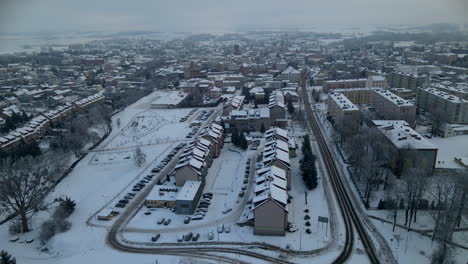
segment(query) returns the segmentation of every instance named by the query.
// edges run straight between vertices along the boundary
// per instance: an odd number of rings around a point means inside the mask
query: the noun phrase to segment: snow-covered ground
[[[77,207],[74,213],[68,219],[72,224],[72,228],[66,232],[55,236],[49,243],[47,253],[38,251],[40,244],[37,238],[41,223],[49,218],[49,212],[40,212],[33,220],[31,224],[33,231],[22,235],[9,235],[8,230],[8,223],[0,226],[0,248],[6,250],[16,257],[19,263],[81,263],[85,262],[94,263],[126,263],[130,262],[147,263],[154,263],[156,257],[149,255],[136,255],[117,252],[107,246],[105,242],[106,229],[91,227],[86,224],[89,217],[108,204],[122,191],[149,168],[151,164],[157,162],[177,144],[176,140],[184,138],[189,129],[190,119],[183,123],[179,123],[179,118],[185,115],[191,109],[162,110],[158,109],[150,110],[148,105],[156,98],[165,94],[160,92],[155,92],[131,105],[121,112],[115,115],[112,120],[113,130],[111,134],[97,149],[105,151],[91,153],[85,157],[65,179],[48,196],[48,200],[63,196],[69,196],[77,202]],[[147,156],[145,165],[140,168],[135,165],[133,159],[134,148],[135,144],[151,144],[140,148]],[[158,257],[160,263],[177,262],[178,257]],[[34,243],[27,244],[18,242],[31,238],[35,239]],[[17,243],[8,241],[17,237],[21,237]],[[139,121],[137,127],[133,126],[135,120]],[[120,119],[121,126],[117,126],[117,119]],[[131,147],[120,150],[119,147]],[[109,147],[118,148],[109,150]]]
[[[222,150],[219,158],[215,159],[208,171],[207,180],[204,192],[212,192],[214,195],[205,217],[201,220],[197,220],[191,221],[187,226],[183,222],[187,215],[179,215],[172,212],[167,208],[157,208],[150,210],[151,215],[144,215],[149,210],[144,207],[132,219],[127,226],[128,229],[137,230],[139,229],[145,231],[151,230],[157,232],[172,232],[180,230],[190,230],[202,226],[216,225],[226,218],[234,223],[236,219],[230,216],[236,213],[236,209],[225,215],[220,212],[228,208],[237,208],[241,199],[238,195],[243,184],[244,171],[236,169],[243,166],[247,158],[246,152],[230,151],[230,144],[226,144]],[[170,218],[171,222],[168,226],[154,224],[161,218]],[[168,185],[173,186],[172,182]]]
[[[463,168],[459,164],[454,161],[455,156],[456,158],[464,157],[468,157],[468,135],[462,135],[458,136],[444,138],[438,137],[432,137],[429,141],[438,147],[437,160],[436,167],[445,168]]]

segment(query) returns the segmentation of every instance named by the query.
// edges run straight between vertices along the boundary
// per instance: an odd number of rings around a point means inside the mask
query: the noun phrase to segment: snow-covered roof
[[[287,131],[281,128],[275,127],[270,129],[265,132],[266,136],[266,137],[270,137],[274,135],[279,135],[279,136],[284,138],[287,139],[288,137]]]
[[[345,96],[341,93],[335,92],[330,92],[328,95],[329,99],[333,100],[337,106],[341,108],[344,111],[357,111],[358,109],[358,107],[353,103]]]
[[[411,128],[407,122],[402,120],[372,120],[374,124],[389,141],[399,149],[438,149],[438,148]]]
[[[291,66],[289,66],[289,67],[285,69],[282,73],[283,74],[300,74],[300,72],[301,71],[297,70]]]
[[[421,89],[423,91],[427,92],[436,96],[443,100],[448,101],[452,103],[468,103],[468,101],[463,99],[459,97],[442,91],[434,88],[418,88]]]
[[[155,185],[151,191],[146,198],[146,200],[152,200],[159,201],[157,200],[171,201],[175,201],[177,197],[177,195],[179,188],[176,186],[171,186],[159,185]]]
[[[378,94],[387,99],[387,101],[399,106],[413,106],[413,104],[406,100],[405,100],[391,92],[387,90],[381,89],[376,89],[375,88],[374,93]]]
[[[254,209],[265,200],[271,199],[278,202],[283,206],[287,206],[287,200],[288,198],[287,191],[277,186],[270,182],[266,182],[267,184],[267,188],[255,195],[253,199],[253,203],[256,207]]]
[[[189,163],[190,165],[198,170],[201,170],[203,167],[204,163],[200,161],[193,158],[191,159],[190,159]]]
[[[199,181],[186,181],[182,188],[179,192],[176,199],[179,201],[193,201],[197,193],[201,187],[201,182]]]

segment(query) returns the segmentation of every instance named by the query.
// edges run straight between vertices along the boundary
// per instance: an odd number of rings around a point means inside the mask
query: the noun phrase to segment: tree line
[[[17,128],[22,124],[23,124],[31,119],[30,118],[24,111],[20,113],[12,112],[11,116],[8,116],[3,119],[5,119],[5,123],[0,127],[0,132],[5,133],[6,133]]]
[[[244,133],[240,132],[240,134],[238,130],[235,126],[232,131],[231,142],[236,146],[244,150],[246,150],[248,147],[248,143],[245,137]]]
[[[316,163],[316,156],[312,152],[310,142],[309,135],[305,135],[304,138],[301,149],[303,156],[300,162],[300,167],[303,181],[308,189],[312,190],[316,188],[318,184],[317,171],[315,161]]]

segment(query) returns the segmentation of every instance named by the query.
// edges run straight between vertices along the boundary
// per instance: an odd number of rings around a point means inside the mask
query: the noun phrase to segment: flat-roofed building
[[[350,88],[348,89],[337,89],[333,90],[333,92],[338,93],[340,93],[347,97],[352,103],[357,104],[370,104],[372,103],[373,95],[375,88]]]
[[[338,89],[361,88],[367,87],[366,86],[367,80],[366,78],[362,78],[360,79],[348,79],[334,80],[330,80],[324,81],[323,86],[323,92],[327,93],[331,90]]]
[[[420,75],[417,74],[398,71],[394,71],[389,74],[389,78],[388,83],[389,81],[389,87],[400,88],[406,88],[412,90],[414,93],[418,87],[422,85],[424,81],[424,77]]]
[[[186,215],[193,214],[196,208],[200,198],[203,190],[203,186],[202,182],[198,181],[186,181],[183,186],[178,193],[176,200],[176,214],[182,214]]]
[[[456,96],[463,99],[468,100],[468,84],[464,83],[460,84],[453,84],[445,85],[441,83],[431,84],[431,88],[435,88],[437,89]]]
[[[429,112],[434,116],[446,122],[453,124],[457,123],[460,124],[468,124],[468,101],[452,94],[450,94],[434,88],[420,88],[417,90],[416,101],[417,106]]]
[[[404,88],[390,88],[389,90],[396,95],[406,100],[409,100],[414,99],[415,96],[415,92],[411,90]]]
[[[227,130],[235,127],[240,131],[260,131],[262,127],[265,129],[270,129],[270,110],[267,108],[259,108],[255,109],[234,110],[224,119]]]
[[[146,207],[151,208],[171,208],[175,206],[176,204],[176,196],[177,198],[179,188],[177,187],[173,187],[162,185],[155,185],[151,191],[146,198],[145,203]]]
[[[375,89],[374,92],[374,96],[372,101],[372,105],[381,117],[382,119],[395,120],[404,120],[412,126],[416,125],[415,124],[416,114],[416,106],[408,101],[394,94],[387,90],[381,89]]]
[[[376,127],[383,137],[389,152],[389,165],[396,174],[400,174],[404,169],[413,168],[425,169],[432,172],[435,167],[438,149],[438,148],[411,128],[407,122],[403,120],[373,120],[372,122]]]
[[[351,102],[347,97],[340,93],[332,92],[328,94],[328,111],[329,115],[333,118],[335,125],[339,128],[345,128],[351,131],[357,131],[359,127],[360,113],[358,107]]]

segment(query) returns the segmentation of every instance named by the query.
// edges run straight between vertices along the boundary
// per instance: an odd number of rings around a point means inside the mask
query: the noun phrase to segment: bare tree
[[[90,109],[88,113],[88,118],[94,122],[98,127],[100,129],[106,134],[109,133],[110,129],[111,118],[112,110],[111,108],[105,105],[101,104],[99,104]],[[118,124],[120,127],[120,119],[118,119]]]
[[[146,154],[142,151],[140,147],[139,146],[136,148],[135,155],[135,162],[136,166],[141,167],[146,161]]]
[[[411,168],[406,170],[402,178],[399,182],[400,186],[399,186],[402,193],[402,197],[405,202],[405,222],[404,224],[409,231],[411,226],[411,221],[416,215],[420,200],[424,196],[426,189],[428,176],[426,171],[422,169]]]
[[[27,157],[21,158],[14,162],[8,159],[3,160],[0,169],[0,203],[5,207],[17,214],[21,221],[21,232],[27,232],[30,230],[29,223],[30,218],[39,210],[45,207],[43,203],[44,198],[52,187],[60,169],[57,158],[53,159],[44,155],[37,158]]]

